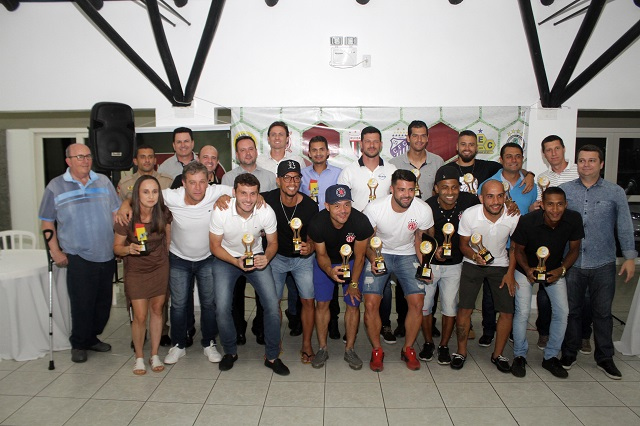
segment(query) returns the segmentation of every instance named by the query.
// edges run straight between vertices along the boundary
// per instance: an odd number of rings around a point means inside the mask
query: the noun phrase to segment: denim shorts
[[[382,296],[384,288],[389,280],[392,273],[398,278],[398,282],[402,289],[405,295],[420,294],[424,294],[426,283],[415,278],[416,271],[419,265],[418,260],[416,255],[402,255],[384,254],[384,258],[387,270],[386,274],[374,275],[371,270],[371,263],[367,260],[365,264],[363,294],[376,294]]]
[[[446,316],[453,317],[457,315],[458,301],[458,294],[461,276],[462,263],[452,265],[432,265],[433,281],[426,286],[426,292],[423,307],[423,316],[429,315],[432,311],[436,290],[438,287],[440,290],[440,301],[442,314]]]

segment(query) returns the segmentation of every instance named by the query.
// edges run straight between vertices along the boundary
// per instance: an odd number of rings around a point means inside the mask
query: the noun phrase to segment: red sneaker
[[[401,350],[401,360],[405,362],[408,369],[413,370],[419,370],[421,366],[419,362],[416,357],[416,353],[413,347],[409,347],[405,350]]]
[[[375,372],[382,372],[384,367],[383,368],[384,353],[382,348],[377,348],[379,349],[373,349],[372,352],[370,363],[370,368]]]

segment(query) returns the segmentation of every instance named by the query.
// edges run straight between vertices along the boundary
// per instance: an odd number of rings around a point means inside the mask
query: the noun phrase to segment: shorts
[[[336,282],[329,277],[319,266],[316,259],[313,260],[313,278],[315,297],[316,302],[328,302],[332,300],[333,296],[334,287],[341,284]],[[343,284],[344,301],[348,306],[359,307],[360,303],[356,299],[354,304],[351,302],[351,298],[347,294],[348,284]],[[362,283],[364,274],[361,274],[361,278],[359,281],[359,289],[362,293]],[[353,269],[353,259],[349,263],[351,268]],[[332,264],[332,267],[334,267],[341,264]]]
[[[442,314],[446,316],[453,317],[457,315],[458,299],[458,294],[460,286],[462,263],[451,265],[432,265],[433,278],[433,282],[426,286],[425,297],[423,307],[423,316],[431,315],[437,287],[440,289],[440,301]]]
[[[374,275],[371,270],[371,265],[368,259],[365,263],[363,291],[364,294],[376,294],[382,296],[383,291],[389,280],[392,273],[396,275],[398,284],[400,285],[405,295],[420,294],[424,295],[426,283],[415,278],[416,270],[420,266],[416,255],[402,255],[384,254],[384,258],[387,270],[387,273],[379,275]]]
[[[459,308],[466,309],[474,309],[476,300],[485,278],[487,279],[496,311],[510,314],[514,314],[514,297],[510,295],[507,285],[499,289],[502,280],[508,269],[507,267],[489,266],[481,266],[472,264],[468,262],[462,262],[462,268],[459,293]]]

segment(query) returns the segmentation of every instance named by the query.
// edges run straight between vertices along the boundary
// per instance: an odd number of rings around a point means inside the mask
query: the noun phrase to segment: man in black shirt
[[[329,304],[332,298],[334,286],[342,284],[346,307],[345,318],[346,340],[344,359],[353,370],[362,369],[362,361],[354,350],[355,339],[360,320],[359,306],[361,301],[362,280],[361,280],[369,238],[373,235],[374,231],[367,217],[356,209],[351,207],[352,200],[350,187],[339,184],[327,188],[325,198],[325,209],[317,214],[310,223],[308,234],[315,245],[316,259],[313,275],[316,304],[316,326],[319,348],[312,362],[313,368],[321,368],[328,358],[327,342],[328,326],[330,317]],[[349,264],[350,278],[343,273],[342,266],[346,260]]]
[[[463,255],[460,251],[458,228],[460,216],[464,210],[479,203],[478,197],[466,192],[460,192],[459,175],[458,170],[451,166],[443,166],[435,173],[435,189],[438,194],[426,200],[433,212],[435,235],[439,248],[432,263],[433,277],[433,282],[426,286],[426,291],[423,310],[422,330],[425,342],[419,356],[420,360],[429,361],[433,358],[435,348],[432,331],[434,304],[436,290],[440,288],[442,313],[442,336],[438,350],[438,363],[442,365],[450,364],[451,357],[449,352],[448,343],[453,331],[457,309],[457,299],[460,280]],[[450,231],[450,252],[447,257],[443,257],[444,252],[442,246],[444,239],[443,227],[447,224]]]
[[[515,297],[515,311],[513,323],[514,347],[514,360],[511,373],[517,377],[524,377],[526,373],[526,357],[528,346],[526,331],[531,307],[532,287],[536,281],[542,281],[551,302],[552,316],[549,331],[549,340],[544,350],[543,367],[559,378],[566,378],[568,375],[557,356],[561,348],[567,325],[569,311],[565,273],[577,259],[584,234],[582,215],[567,208],[566,196],[563,190],[557,187],[551,187],[543,192],[541,210],[535,210],[521,218],[511,240],[517,261],[517,270],[515,277],[518,284]],[[534,270],[539,265],[541,257],[545,259],[546,271],[544,277]],[[563,257],[568,242],[569,249]]]
[[[262,194],[266,202],[275,211],[277,222],[278,250],[276,255],[270,263],[278,298],[282,299],[287,273],[291,272],[299,293],[302,305],[301,317],[303,341],[300,353],[302,362],[306,364],[311,363],[314,356],[311,341],[314,322],[314,295],[313,278],[314,246],[307,236],[307,229],[312,217],[318,213],[318,206],[310,197],[299,192],[301,181],[301,171],[300,164],[294,160],[282,160],[278,166],[276,180],[279,188]]]

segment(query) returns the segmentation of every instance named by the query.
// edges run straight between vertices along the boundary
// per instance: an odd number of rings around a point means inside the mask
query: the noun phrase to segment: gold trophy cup
[[[540,176],[538,180],[538,184],[541,190],[541,193],[545,193],[544,192],[550,185],[550,181],[548,177],[546,176]]]
[[[513,200],[510,193],[510,189],[511,187],[509,183],[505,181],[502,182],[505,193],[505,202],[512,202]]]
[[[148,239],[148,235],[144,224],[140,223],[135,223],[135,229],[136,237],[140,246],[139,255],[144,256],[148,255],[149,253],[146,243]]]
[[[421,193],[419,184],[419,180],[421,173],[419,169],[414,168],[413,170],[412,168],[412,172],[416,177],[415,196],[417,198],[421,198]]]
[[[474,176],[470,173],[466,173],[463,177],[463,179],[464,183],[468,186],[469,190],[469,192],[473,194],[477,194],[478,183]]]
[[[420,245],[420,251],[422,254],[422,263],[418,266],[415,277],[422,280],[432,280],[432,270],[430,264],[435,254],[438,245],[436,240],[432,237],[425,234],[423,236],[423,240]]]
[[[251,234],[244,234],[242,238],[242,242],[244,247],[245,247],[245,251],[244,255],[247,257],[243,260],[243,264],[245,268],[250,268],[254,266],[254,255],[251,249],[252,245],[254,241],[254,236]]]
[[[482,257],[487,264],[493,263],[494,258],[487,248],[482,244],[482,237],[479,233],[474,233],[471,237],[471,243],[478,248],[478,255]]]
[[[546,246],[542,246],[537,249],[536,254],[538,259],[538,263],[537,267],[535,267],[533,272],[535,280],[538,284],[546,286],[548,284],[546,280],[547,276],[545,263],[550,254],[549,250]]]
[[[454,225],[450,223],[447,223],[443,226],[442,231],[444,236],[443,245],[443,254],[442,256],[446,259],[450,259],[452,256],[452,245],[451,240],[452,236],[455,231]]]
[[[301,241],[300,232],[302,225],[302,220],[296,217],[291,219],[290,226],[293,232],[293,255],[300,255],[301,245]]]
[[[340,253],[342,257],[342,265],[340,268],[345,283],[351,283],[351,275],[349,263],[349,259],[352,254],[352,247],[348,244],[343,244],[340,249]]]
[[[372,178],[368,180],[367,185],[369,188],[370,192],[369,197],[369,201],[372,201],[376,199],[376,188],[378,187],[378,183],[376,179]]]
[[[374,260],[378,275],[379,274],[383,274],[387,273],[387,270],[385,262],[381,252],[382,244],[382,240],[378,237],[373,237],[370,241],[370,247],[374,250],[375,254],[375,258]]]

